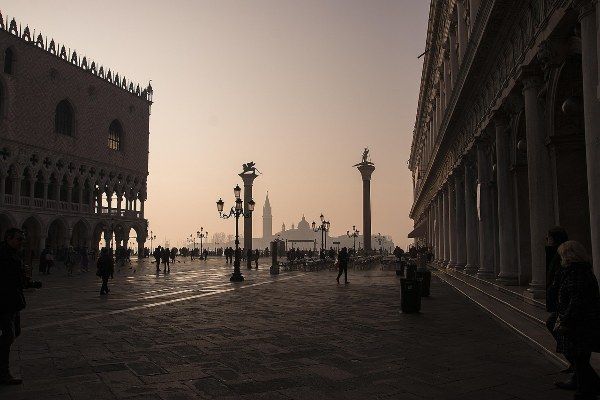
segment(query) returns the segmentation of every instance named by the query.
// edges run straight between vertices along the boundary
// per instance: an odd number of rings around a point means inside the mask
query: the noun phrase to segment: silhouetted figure
[[[162,250],[161,246],[159,246],[154,250],[153,255],[155,259],[156,265],[156,273],[158,274],[160,271],[160,266],[162,254]]]
[[[80,251],[80,268],[82,272],[86,272],[88,271],[89,261],[88,255],[87,248],[83,247]]]
[[[9,365],[10,348],[15,339],[19,336],[21,331],[20,322],[20,311],[24,309],[26,305],[25,298],[23,292],[26,277],[22,261],[19,254],[24,238],[22,230],[11,228],[6,231],[3,243],[0,244],[0,329],[2,333],[0,336],[0,384],[7,385],[14,385],[21,384],[22,380],[11,376]]]
[[[170,261],[169,263],[170,257],[170,253],[169,249],[165,248],[161,250],[161,256],[164,269],[163,268],[163,273],[171,272],[170,271]]]
[[[208,255],[208,250],[206,249],[204,249],[203,253],[204,259],[206,262]]]
[[[255,269],[258,269],[258,263],[260,255],[259,251],[257,248],[254,253]]]
[[[109,293],[108,283],[108,279],[113,276],[114,272],[114,261],[112,257],[109,252],[108,248],[103,248],[98,259],[97,264],[97,274],[102,280],[102,285],[100,291],[100,295],[104,295]]]
[[[339,271],[336,280],[339,285],[339,280],[342,274],[343,272],[344,274],[345,284],[348,284],[347,273],[348,264],[349,260],[348,251],[346,247],[343,247],[339,253],[338,256],[338,265]]]
[[[591,352],[600,352],[600,294],[597,281],[592,269],[586,250],[578,241],[567,241],[559,246],[557,251],[561,259],[561,264],[564,269],[558,293],[557,311],[558,315],[554,328],[555,336],[557,340],[557,351],[573,362],[576,380],[576,399],[595,399],[600,389],[600,379],[590,364]]]
[[[66,253],[65,264],[68,276],[72,276],[73,268],[74,263],[75,265],[75,253],[72,246],[69,246]]]
[[[177,250],[178,252],[177,248],[173,247],[170,252],[170,255],[171,263],[175,263],[176,260]]]
[[[560,227],[554,227],[548,231],[546,247],[546,304],[547,311],[551,313],[546,322],[546,327],[557,341],[558,339],[554,332],[555,325],[558,317],[557,308],[559,288],[564,274],[564,269],[561,264],[561,258],[557,251],[559,246],[568,240],[568,235],[564,228]],[[565,389],[576,389],[576,378],[573,374],[570,378],[563,382],[554,382],[557,387]],[[574,372],[573,360],[567,359],[569,366],[564,372]]]

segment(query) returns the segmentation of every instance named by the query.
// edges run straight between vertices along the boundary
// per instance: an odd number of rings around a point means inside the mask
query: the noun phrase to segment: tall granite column
[[[494,235],[493,208],[493,201],[491,192],[490,171],[490,166],[488,150],[489,144],[484,140],[480,140],[477,144],[478,188],[479,192],[479,269],[477,275],[484,278],[491,278],[494,274],[494,246],[493,239]]]
[[[480,4],[481,0],[469,0],[469,5],[470,5],[469,9],[470,15],[470,26],[471,32],[472,32],[476,19]]]
[[[516,217],[514,190],[510,174],[510,132],[507,119],[504,115],[495,115],[496,154],[496,170],[497,199],[499,255],[499,270],[498,281],[503,284],[508,285],[514,285],[518,284],[518,274]]]
[[[449,209],[448,213],[449,227],[448,231],[449,233],[450,253],[450,257],[448,267],[453,268],[456,264],[456,202],[455,189],[454,178],[452,175],[448,180],[448,199]]]
[[[546,146],[546,135],[544,123],[542,106],[538,98],[540,88],[542,81],[536,70],[524,69],[521,74],[523,82],[523,92],[525,105],[526,121],[527,157],[528,167],[531,246],[532,263],[531,261],[532,277],[529,290],[534,298],[541,298],[545,296],[546,267],[545,262],[545,239],[548,229],[554,225],[553,210],[553,197],[551,179],[551,167],[549,155]],[[593,174],[587,178],[592,179]]]
[[[371,252],[371,213],[370,190],[370,184],[372,173],[374,172],[375,168],[374,164],[369,162],[364,162],[357,165],[358,169],[361,174],[363,185],[363,239],[364,249],[367,254]]]
[[[243,232],[244,236],[244,250],[248,255],[248,251],[252,251],[252,213],[249,212],[248,205],[253,198],[252,192],[253,182],[257,175],[255,169],[250,171],[245,171],[239,174],[243,181],[244,187],[244,213],[249,214],[249,218],[243,218],[244,224],[244,228]],[[246,256],[247,266],[248,270],[252,268],[252,257]]]
[[[476,202],[477,198],[476,193],[476,171],[470,156],[468,156],[464,164],[464,190],[465,210],[466,254],[466,262],[465,271],[469,274],[476,274],[479,267],[479,244],[478,229],[477,206]]]
[[[455,241],[456,249],[456,255],[455,268],[460,270],[464,268],[466,264],[466,242],[465,209],[465,198],[464,177],[463,168],[461,167],[456,169],[454,181],[455,185],[455,205],[456,209],[455,214],[455,227],[456,237]]]
[[[600,9],[595,2],[587,1],[580,11],[583,84],[585,131],[586,154],[590,223],[592,249],[591,250],[595,275],[600,280],[600,104],[599,100],[600,94],[599,78],[600,68],[599,56],[600,34],[597,30],[597,22],[600,17]]]

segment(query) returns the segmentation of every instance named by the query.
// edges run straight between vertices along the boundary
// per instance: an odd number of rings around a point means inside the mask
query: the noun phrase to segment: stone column
[[[83,192],[84,188],[82,184],[80,182],[78,185],[78,203],[81,205],[83,205]]]
[[[457,4],[458,32],[459,52],[459,63],[462,64],[468,40],[468,29],[465,18],[465,13],[464,0],[458,0],[456,4]]]
[[[465,162],[464,167],[464,193],[465,215],[466,258],[466,262],[465,271],[469,274],[476,274],[479,267],[479,248],[478,225],[475,182],[476,180],[476,172],[470,156]]]
[[[438,223],[438,240],[439,244],[438,245],[439,249],[438,264],[443,267],[444,263],[445,254],[444,225],[444,193],[442,188],[438,193],[437,197],[438,199],[437,203]]]
[[[122,192],[118,192],[116,193],[117,199],[117,213],[119,216],[122,215],[122,206],[123,194]]]
[[[48,197],[48,187],[49,185],[48,178],[44,177],[43,184],[43,207],[46,208],[48,207],[47,203]]]
[[[581,29],[582,62],[585,132],[588,191],[591,236],[593,265],[596,277],[600,280],[600,103],[598,99],[600,95],[599,77],[600,71],[600,63],[598,59],[600,52],[598,48],[600,44],[600,32],[597,28],[596,12],[600,20],[600,9],[596,1],[587,3],[581,9],[580,17]]]
[[[456,237],[457,239],[456,230],[456,198],[455,189],[454,176],[451,176],[448,180],[448,224],[448,229],[450,249],[450,257],[448,265],[449,268],[453,268],[456,264]]]
[[[514,285],[518,284],[518,274],[516,218],[514,191],[510,175],[510,131],[506,117],[500,114],[495,116],[496,154],[496,171],[498,226],[499,256],[499,270],[498,281],[503,284],[508,285]]]
[[[6,172],[2,170],[0,170],[0,205],[3,205],[5,200],[5,190],[6,176]]]
[[[448,268],[450,261],[450,229],[449,225],[450,213],[450,208],[449,199],[450,195],[449,191],[448,184],[444,184],[443,205],[443,229],[444,251],[444,266]]]
[[[109,216],[111,213],[112,215],[112,197],[113,193],[109,191],[108,193],[107,191],[107,208]]]
[[[370,190],[370,184],[372,173],[374,172],[375,168],[374,164],[364,162],[358,165],[358,169],[361,174],[363,185],[363,222],[364,248],[367,255],[371,250],[371,213]]]
[[[143,218],[144,218],[145,208],[145,200],[146,199],[142,198],[140,200],[140,217]]]
[[[469,6],[470,18],[470,26],[471,32],[473,31],[473,27],[474,27],[481,0],[469,0],[470,8]]]
[[[449,49],[450,69],[451,81],[452,89],[456,84],[459,70],[458,61],[458,56],[457,29],[457,25],[456,21],[452,21],[450,26],[449,41]]]
[[[494,234],[493,209],[493,200],[491,196],[490,168],[489,159],[489,144],[480,140],[477,144],[477,157],[479,201],[479,268],[477,275],[483,278],[491,278],[494,274],[494,247],[493,238]]]
[[[67,203],[71,203],[72,201],[72,197],[73,185],[72,181],[68,181],[67,184],[67,194],[66,201]]]
[[[456,170],[454,181],[455,185],[455,225],[456,239],[455,237],[456,254],[455,269],[462,270],[466,264],[466,237],[465,204],[464,172],[462,166]]]
[[[21,191],[22,179],[23,177],[21,173],[17,172],[14,174],[13,185],[13,200],[15,205],[20,206]]]
[[[243,172],[238,175],[243,179],[244,189],[244,213],[249,214],[249,218],[243,218],[244,225],[244,229],[243,233],[244,237],[244,250],[246,253],[250,250],[252,250],[252,216],[248,209],[248,204],[253,198],[252,191],[253,183],[254,179],[258,176],[254,170],[252,173]],[[247,268],[250,269],[252,268],[252,261],[251,257],[246,257],[247,264]]]
[[[548,229],[554,225],[553,208],[553,197],[551,180],[551,168],[549,155],[546,146],[546,136],[542,106],[538,98],[539,90],[542,82],[536,70],[524,69],[522,73],[526,120],[527,159],[528,165],[531,245],[532,264],[532,278],[529,290],[535,299],[545,297],[545,280],[546,276],[545,253],[545,240]],[[595,170],[588,179],[592,179]],[[588,160],[588,171],[591,164]],[[593,196],[589,196],[591,201]]]
[[[30,199],[30,206],[34,206],[35,190],[35,186],[36,180],[33,178],[31,178],[29,183],[30,185],[29,189]]]
[[[142,259],[144,256],[144,247],[147,238],[147,234],[139,234],[137,235],[138,253],[138,259]]]
[[[444,52],[444,76],[445,88],[444,88],[446,95],[445,99],[446,99],[445,109],[447,109],[450,102],[451,95],[452,91],[452,86],[451,69],[449,55],[449,46],[447,41],[446,49],[445,47]]]

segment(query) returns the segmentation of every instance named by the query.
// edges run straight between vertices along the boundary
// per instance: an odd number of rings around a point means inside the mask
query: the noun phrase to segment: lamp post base
[[[243,282],[244,280],[244,278],[241,272],[235,272],[231,275],[230,280],[232,282]]]

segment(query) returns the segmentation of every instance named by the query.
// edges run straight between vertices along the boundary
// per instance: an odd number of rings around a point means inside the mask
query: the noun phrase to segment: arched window
[[[7,74],[12,74],[13,72],[13,68],[14,56],[13,52],[11,48],[7,48],[5,51],[4,56],[4,72]]]
[[[118,151],[121,150],[121,139],[123,135],[123,130],[121,125],[118,120],[114,120],[110,125],[109,129],[108,144],[109,149]]]
[[[73,115],[73,110],[70,104],[67,100],[63,100],[56,106],[55,117],[55,129],[56,133],[65,135],[72,136],[73,132],[73,124],[74,120]]]

